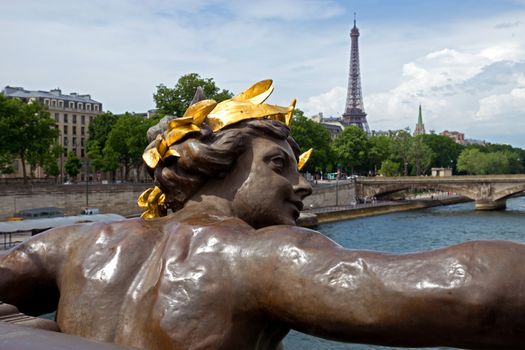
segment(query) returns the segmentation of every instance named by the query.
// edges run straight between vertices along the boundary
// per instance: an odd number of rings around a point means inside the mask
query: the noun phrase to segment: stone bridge
[[[359,198],[374,197],[372,196],[380,197],[392,193],[404,190],[416,189],[417,190],[435,190],[447,192],[452,192],[469,198],[475,201],[476,210],[489,210],[504,209],[506,205],[506,199],[514,195],[525,191],[525,175],[489,175],[487,176],[472,176],[424,177],[360,177],[355,180],[356,186],[356,197]]]

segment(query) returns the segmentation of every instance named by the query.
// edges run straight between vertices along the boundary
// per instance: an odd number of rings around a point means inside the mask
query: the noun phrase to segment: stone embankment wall
[[[314,190],[311,196],[307,197],[304,201],[304,209],[318,208],[341,205],[349,205],[355,202],[355,188],[353,183],[349,182],[342,182],[337,185],[330,185],[319,187],[314,187]]]
[[[16,212],[25,209],[45,207],[54,207],[65,208],[65,215],[78,215],[83,207],[86,207],[86,185],[22,185],[10,186],[2,185],[0,188],[0,218],[11,216]],[[113,184],[112,185],[92,184],[88,185],[88,206],[99,208],[102,213],[117,213],[123,215],[133,215],[141,212],[136,203],[138,196],[151,184]]]
[[[45,207],[54,207],[65,208],[65,215],[78,215],[81,209],[86,206],[86,185],[32,185],[0,185],[0,218],[12,216],[15,212],[26,209]],[[89,184],[88,189],[88,206],[99,208],[102,213],[116,213],[126,216],[138,215],[142,211],[136,204],[137,197],[147,188],[152,185],[148,183],[139,183],[137,184]],[[338,205],[349,205],[354,199],[354,186],[350,183],[342,183],[337,186],[331,186],[315,187],[313,194],[304,201],[305,209]]]

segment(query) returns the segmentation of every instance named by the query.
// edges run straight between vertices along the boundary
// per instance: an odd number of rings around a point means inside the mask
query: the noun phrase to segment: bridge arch
[[[404,190],[416,189],[427,190],[436,190],[446,192],[450,192],[467,197],[475,201],[477,210],[492,210],[505,208],[506,203],[506,199],[520,192],[525,192],[525,175],[501,175],[499,176],[462,176],[440,177],[397,177],[389,178],[385,177],[367,178],[360,178],[356,180],[356,196],[359,198],[374,197],[378,197]]]

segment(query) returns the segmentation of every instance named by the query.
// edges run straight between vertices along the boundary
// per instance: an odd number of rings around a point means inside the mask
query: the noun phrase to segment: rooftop
[[[75,92],[68,94],[62,94],[62,92],[59,88],[53,89],[49,91],[44,91],[40,90],[36,91],[27,90],[21,87],[16,87],[6,86],[3,90],[4,95],[9,97],[28,98],[39,98],[60,99],[68,101],[82,102],[87,103],[100,103],[99,101],[93,100],[89,94],[79,94]]]

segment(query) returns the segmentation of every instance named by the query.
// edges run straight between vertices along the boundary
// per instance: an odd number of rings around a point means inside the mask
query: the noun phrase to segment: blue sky
[[[0,85],[22,86],[34,90],[60,87],[64,92],[89,93],[104,104],[104,108],[116,113],[127,111],[141,112],[154,107],[152,96],[158,83],[173,86],[181,75],[194,72],[213,78],[219,86],[237,93],[258,80],[274,78],[276,90],[268,102],[287,105],[292,98],[298,98],[298,106],[310,116],[321,111],[326,116],[342,114],[346,93],[350,44],[349,33],[355,11],[360,32],[361,73],[364,101],[370,127],[375,130],[414,127],[420,102],[427,130],[457,130],[465,133],[466,137],[525,147],[525,8],[525,0],[430,0],[420,1],[398,0],[340,1],[331,0],[203,1],[189,0],[167,1],[147,1],[103,0],[83,1],[49,0],[45,1],[2,1],[0,5],[0,40],[3,44],[0,59]]]

